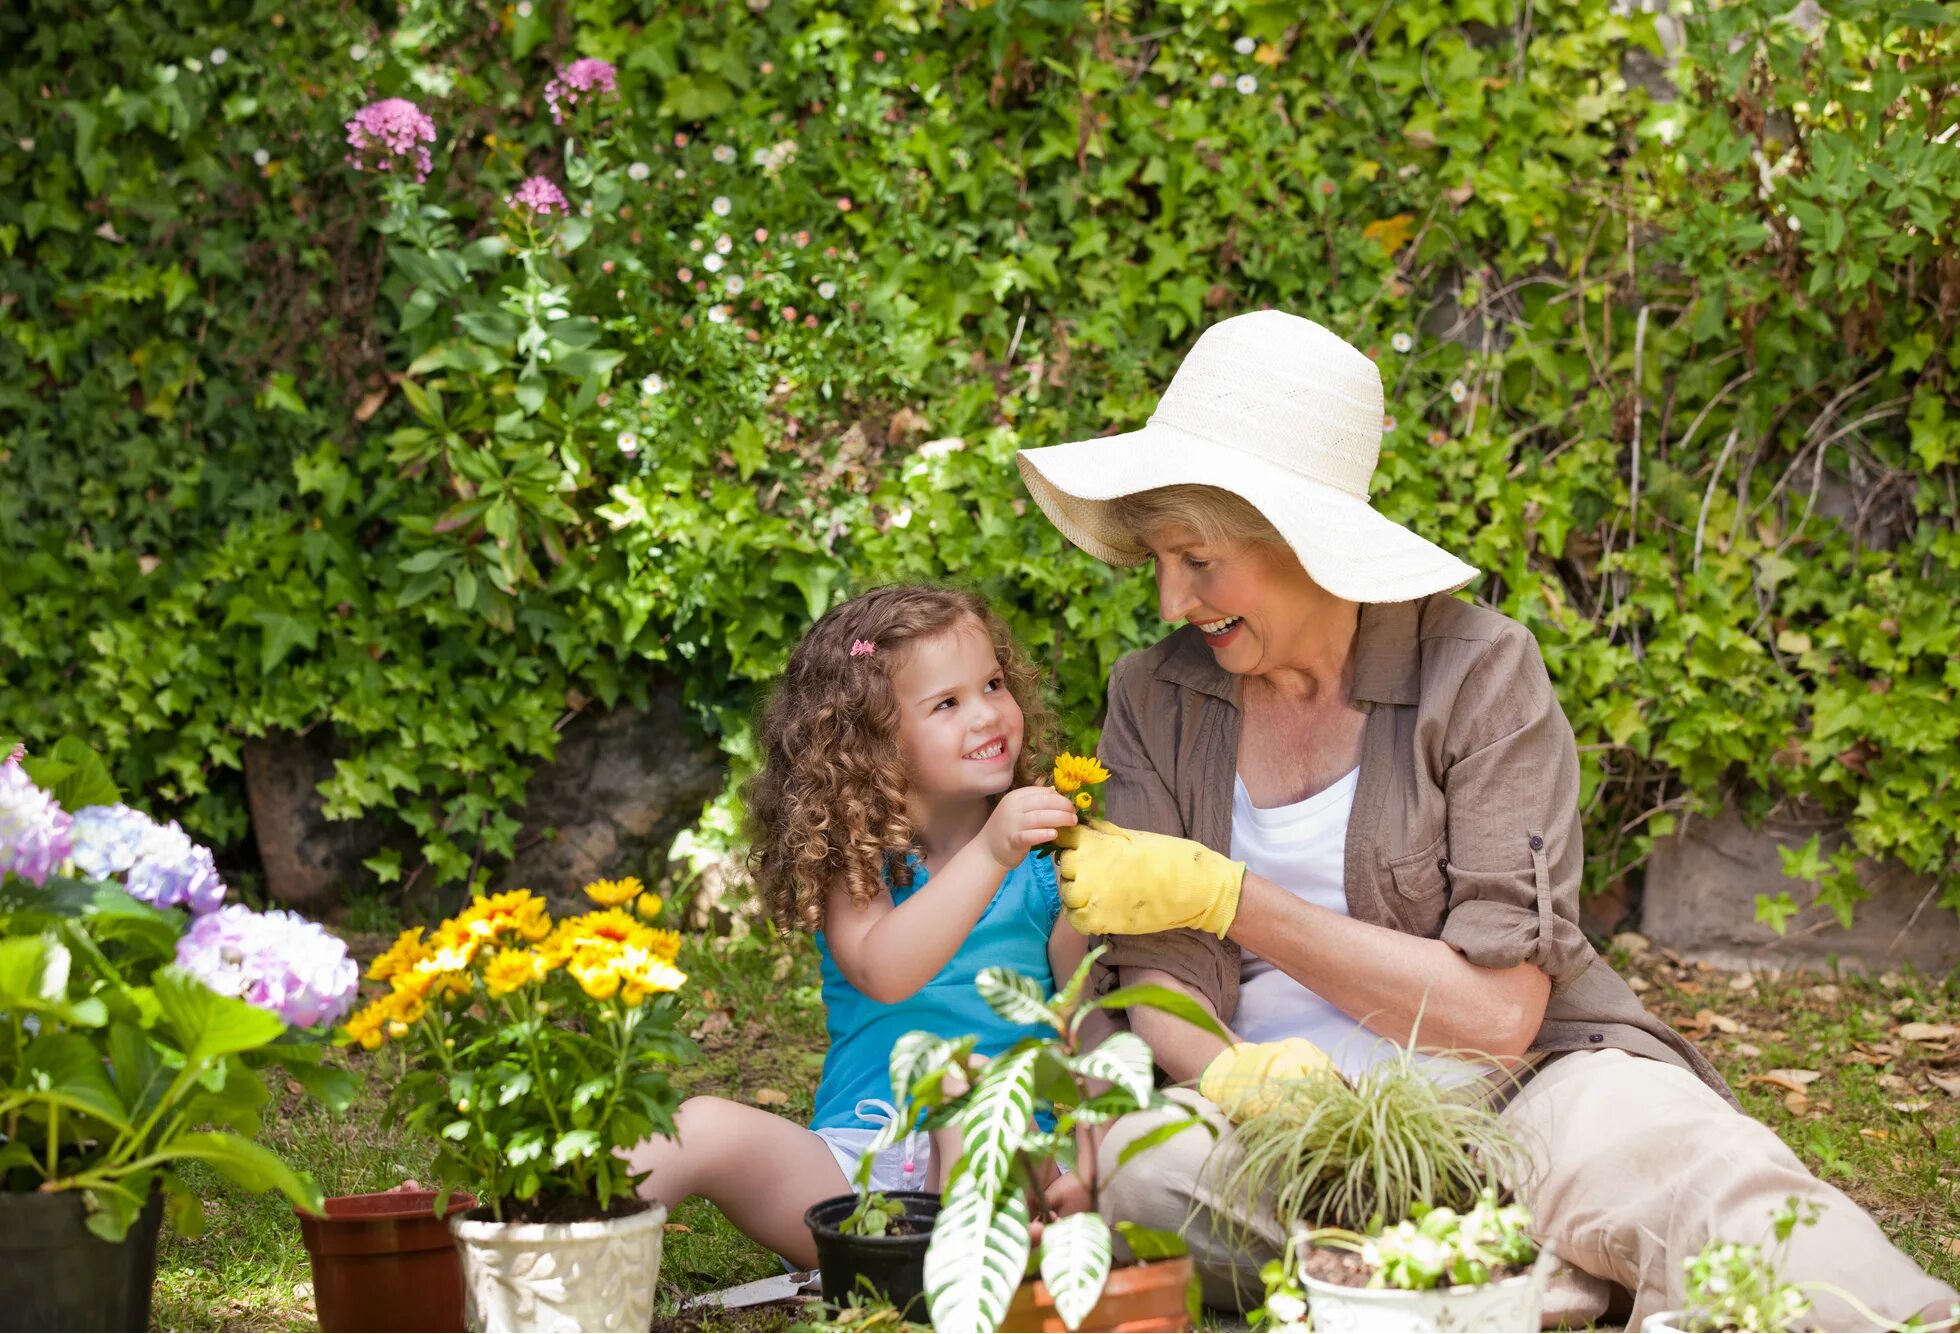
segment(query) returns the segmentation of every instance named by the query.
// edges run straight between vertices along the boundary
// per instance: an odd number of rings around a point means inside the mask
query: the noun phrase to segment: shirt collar
[[[1355,664],[1350,701],[1413,706],[1419,701],[1419,656],[1416,650],[1422,600],[1409,602],[1362,604],[1353,646]],[[1169,636],[1170,645],[1156,669],[1157,678],[1204,693],[1236,706],[1239,700],[1239,679],[1219,666],[1196,627],[1186,625]]]

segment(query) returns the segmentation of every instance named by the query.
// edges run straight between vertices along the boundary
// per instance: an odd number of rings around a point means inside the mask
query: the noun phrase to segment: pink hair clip
[[[853,642],[849,656],[853,658],[875,654],[876,646],[873,641],[858,639]]]

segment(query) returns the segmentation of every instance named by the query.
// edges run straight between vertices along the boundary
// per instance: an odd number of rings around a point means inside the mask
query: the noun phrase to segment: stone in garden
[[[1960,964],[1960,918],[1939,904],[1936,882],[1893,863],[1863,863],[1862,882],[1872,896],[1856,905],[1852,929],[1844,931],[1831,909],[1814,905],[1816,886],[1782,875],[1779,848],[1801,847],[1817,827],[1769,824],[1752,831],[1737,814],[1725,814],[1714,819],[1689,821],[1684,831],[1658,842],[1647,867],[1640,930],[1657,946],[1729,969],[1765,965],[1824,965],[1832,955],[1850,967],[1873,970],[1907,964],[1937,976]],[[1803,908],[1789,920],[1783,937],[1755,919],[1755,898],[1785,892]],[[1844,841],[1840,833],[1826,832],[1822,845],[1826,855]]]

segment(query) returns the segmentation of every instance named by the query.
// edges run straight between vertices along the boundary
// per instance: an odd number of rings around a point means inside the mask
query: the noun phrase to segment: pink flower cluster
[[[617,73],[615,65],[601,59],[589,57],[580,59],[560,69],[556,77],[547,83],[544,93],[554,124],[563,124],[564,108],[576,105],[582,95],[598,96],[617,93]]]
[[[393,171],[401,164],[413,169],[417,182],[425,180],[433,164],[428,146],[436,141],[435,122],[414,103],[402,98],[388,98],[366,106],[345,123],[348,144],[353,148],[345,160],[357,170]]]
[[[570,212],[569,204],[559,187],[544,176],[532,176],[523,182],[506,201],[511,208],[538,216],[549,217],[554,211],[568,217]]]

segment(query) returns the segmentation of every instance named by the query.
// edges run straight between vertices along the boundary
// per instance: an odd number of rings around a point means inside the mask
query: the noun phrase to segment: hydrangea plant
[[[343,1016],[353,1001],[359,973],[341,941],[293,914],[223,904],[225,889],[210,853],[178,829],[120,803],[99,767],[57,748],[45,773],[64,776],[59,790],[87,801],[72,812],[34,778],[33,761],[0,763],[0,1129],[0,1186],[9,1191],[82,1192],[90,1229],[109,1241],[121,1238],[157,1190],[163,1191],[179,1231],[198,1231],[202,1208],[174,1169],[183,1161],[201,1161],[248,1190],[277,1189],[301,1207],[320,1207],[320,1187],[253,1140],[273,1096],[260,1072],[274,1066],[332,1106],[344,1107],[353,1093],[352,1077],[323,1065],[319,1029]]]

